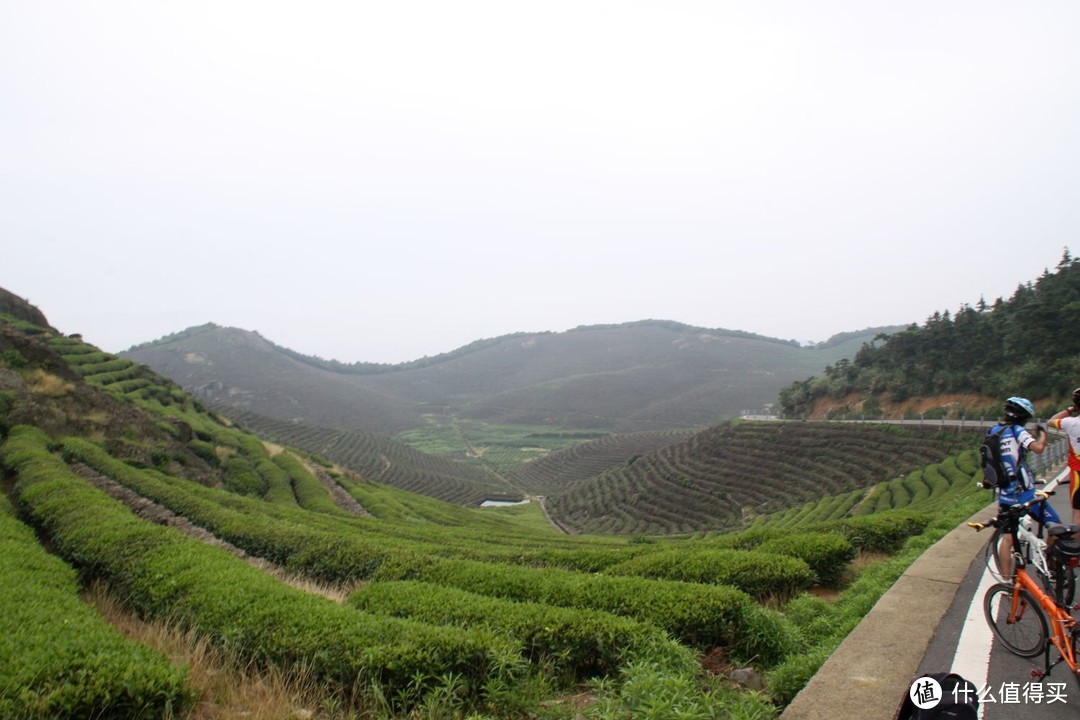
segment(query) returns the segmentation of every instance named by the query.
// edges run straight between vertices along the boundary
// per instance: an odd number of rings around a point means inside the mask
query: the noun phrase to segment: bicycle
[[[1075,600],[1075,574],[1071,572],[1054,572],[1065,570],[1059,566],[1053,569],[1047,561],[1046,550],[1048,544],[1044,536],[1057,537],[1063,532],[1060,527],[1047,529],[1041,518],[1037,520],[1027,511],[1031,505],[1047,501],[1037,496],[1032,502],[1024,506],[1023,512],[1010,517],[1008,523],[999,522],[985,550],[987,567],[998,582],[1008,582],[1012,579],[1004,575],[1001,565],[1002,552],[1001,548],[1002,540],[1009,537],[1013,538],[1013,552],[1021,555],[1026,565],[1032,567],[1048,592],[1061,604],[1069,605]],[[1051,496],[1058,481],[1054,481],[1041,491],[1040,495]],[[968,523],[974,527],[978,523]]]
[[[1011,653],[1027,658],[1044,655],[1044,670],[1032,670],[1033,677],[1047,677],[1054,667],[1063,661],[1069,666],[1080,688],[1080,626],[1070,613],[1078,607],[1064,602],[1064,574],[1070,575],[1080,555],[1080,541],[1073,537],[1080,526],[1053,526],[1048,532],[1057,539],[1046,557],[1052,573],[1058,576],[1060,581],[1053,597],[1027,571],[1028,565],[1022,553],[1014,552],[1014,572],[1011,583],[996,583],[987,590],[983,600],[984,615],[993,633]],[[1033,500],[1003,509],[998,515],[985,523],[968,523],[978,531],[990,526],[998,528],[1017,528],[1019,519],[1036,503],[1045,502],[1048,496],[1040,492]],[[1051,647],[1056,648],[1060,657],[1052,663],[1050,659]]]

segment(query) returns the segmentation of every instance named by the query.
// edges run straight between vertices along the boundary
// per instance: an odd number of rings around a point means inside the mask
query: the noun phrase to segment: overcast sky
[[[655,318],[810,342],[865,327],[922,322],[934,312],[1004,296],[1057,264],[1065,247],[1080,255],[1080,4],[1074,0],[882,1],[438,1],[266,2],[0,0],[0,285],[39,306],[56,327],[113,352],[204,322],[241,327],[302,352],[345,361],[403,362],[502,334]]]

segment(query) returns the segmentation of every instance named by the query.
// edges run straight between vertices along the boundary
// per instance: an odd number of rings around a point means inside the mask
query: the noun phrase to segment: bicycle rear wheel
[[[1045,615],[1039,604],[1026,589],[999,583],[990,587],[984,598],[984,614],[993,633],[1009,651],[1021,657],[1032,658],[1043,652],[1048,638],[1048,627]]]

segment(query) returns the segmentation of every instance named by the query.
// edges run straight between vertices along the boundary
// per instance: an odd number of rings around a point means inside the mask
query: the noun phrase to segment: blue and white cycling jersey
[[[1015,478],[1007,487],[999,491],[998,502],[1003,506],[1027,502],[1035,497],[1035,477],[1023,458],[1024,452],[1036,439],[1021,425],[1005,425],[1001,431],[1001,450],[1003,463],[1011,474],[1015,473]],[[1059,514],[1047,503],[1039,503],[1031,508],[1030,514],[1044,522],[1060,522]],[[996,426],[992,431],[998,431]]]
[[[1036,440],[1024,427],[1019,425],[1010,424],[996,426],[989,432],[1000,433],[1000,444],[1002,461],[1013,480],[1008,486],[999,492],[999,504],[1008,505],[1024,502],[1020,497],[1026,492],[1034,489],[1034,477],[1023,459],[1024,451]]]

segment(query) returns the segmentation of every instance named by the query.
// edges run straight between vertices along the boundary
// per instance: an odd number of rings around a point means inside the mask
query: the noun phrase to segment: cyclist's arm
[[[1023,445],[1024,448],[1040,455],[1044,450],[1047,443],[1048,437],[1044,429],[1039,426],[1035,433],[1037,433],[1038,437],[1026,430],[1022,430],[1019,440]]]
[[[1075,417],[1072,413],[1077,412],[1077,408],[1070,406],[1070,407],[1052,416],[1048,421],[1048,426],[1064,431],[1075,436],[1078,423],[1080,423],[1080,418]]]
[[[1052,426],[1057,429],[1061,429],[1060,421],[1067,417],[1070,417],[1074,409],[1071,405],[1070,407],[1057,413],[1050,418],[1047,424]]]

